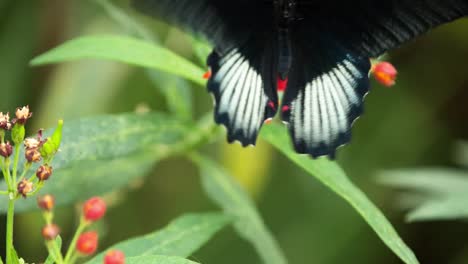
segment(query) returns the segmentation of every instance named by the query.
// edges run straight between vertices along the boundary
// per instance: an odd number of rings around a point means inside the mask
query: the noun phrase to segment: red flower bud
[[[125,257],[124,253],[118,250],[111,250],[107,252],[104,258],[104,264],[124,264],[125,262]]]
[[[60,229],[57,225],[53,224],[48,224],[42,228],[42,236],[43,236],[45,240],[52,240],[56,238],[59,234],[60,233]]]
[[[98,243],[98,234],[94,231],[88,231],[90,232],[85,232],[80,235],[78,239],[76,244],[76,248],[78,252],[84,255],[90,255],[94,254],[97,249]]]
[[[13,151],[13,149],[10,143],[8,142],[4,143],[0,143],[0,155],[6,158],[11,156]]]
[[[84,203],[83,208],[83,214],[84,218],[88,221],[96,221],[103,217],[106,211],[106,204],[102,198],[98,197],[92,197]]]
[[[391,63],[387,62],[380,62],[372,66],[371,72],[376,80],[380,83],[388,87],[395,85],[395,81],[398,73],[396,69]]]
[[[48,180],[52,173],[52,167],[47,165],[42,165],[37,169],[36,174],[37,178],[41,181],[43,181]]]
[[[37,203],[39,207],[40,208],[46,211],[51,211],[54,207],[55,203],[55,199],[52,195],[48,194],[47,195],[41,196],[37,198]]]

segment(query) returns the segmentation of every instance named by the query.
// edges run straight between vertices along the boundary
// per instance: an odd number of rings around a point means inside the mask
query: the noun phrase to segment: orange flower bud
[[[55,199],[52,195],[48,194],[47,195],[41,196],[37,198],[37,203],[39,207],[40,208],[47,211],[51,211],[54,207],[55,203]]]
[[[39,148],[33,148],[29,149],[26,149],[25,152],[25,157],[28,162],[39,162],[41,159],[41,155],[38,149]]]
[[[76,244],[76,248],[78,252],[84,255],[90,255],[94,254],[97,249],[98,243],[98,234],[94,231],[88,231],[90,232],[85,232],[79,236],[79,237]]]
[[[88,221],[96,221],[103,217],[106,211],[106,204],[102,198],[98,197],[92,197],[84,203],[83,208],[83,214],[84,218]]]
[[[398,73],[396,69],[391,63],[387,62],[380,62],[378,63],[373,65],[371,71],[371,72],[376,80],[380,83],[388,87],[395,85],[396,78]]]

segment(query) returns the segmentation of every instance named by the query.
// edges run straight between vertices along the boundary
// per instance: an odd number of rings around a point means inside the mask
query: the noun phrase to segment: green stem
[[[77,255],[76,252],[75,252],[70,259],[68,263],[65,264],[74,264],[76,261],[78,257],[78,253]]]
[[[41,190],[44,185],[44,183],[45,182],[41,181],[37,184],[37,187],[31,192],[27,194],[28,198],[30,196],[34,196],[35,194]]]
[[[65,260],[64,260],[66,264],[69,264],[69,261],[75,250],[77,239],[78,241],[78,238],[84,230],[88,225],[88,224],[84,218],[81,218],[80,221],[79,225],[73,237],[72,241],[69,246],[69,247],[65,256]]]
[[[56,241],[55,240],[51,240],[51,241],[46,242],[47,247],[50,255],[54,256],[54,263],[61,264],[65,263],[61,252],[57,245]]]
[[[10,180],[9,173],[6,172],[9,170],[9,165],[7,168],[7,159],[3,158],[1,162],[1,167],[3,175],[9,191],[11,190],[11,185]]]
[[[17,182],[17,170],[19,159],[20,149],[21,145],[17,144],[14,148],[14,153],[13,170],[13,185],[16,186]]]
[[[19,179],[19,181],[20,181],[25,178],[25,177],[27,173],[31,167],[32,163],[28,162],[27,161],[24,165],[24,167],[21,175]]]
[[[6,241],[6,263],[13,263],[11,258],[11,254],[13,247],[13,240],[14,212],[14,204],[15,200],[14,197],[9,197],[8,207],[7,216],[7,220]]]
[[[7,195],[10,193],[7,191],[0,191],[0,195]]]

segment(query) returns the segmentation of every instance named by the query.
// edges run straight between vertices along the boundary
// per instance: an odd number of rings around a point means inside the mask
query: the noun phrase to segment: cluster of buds
[[[79,257],[84,257],[89,256],[95,253],[98,247],[98,233],[94,231],[85,231],[90,225],[103,218],[106,212],[107,207],[105,201],[99,197],[93,197],[84,202],[81,212],[81,220],[74,237],[69,247],[65,256],[59,256],[63,263],[73,263]],[[48,248],[50,252],[57,252],[56,244],[52,243],[59,234],[60,230],[58,226],[52,222],[53,218],[52,211],[54,207],[55,201],[54,197],[50,195],[46,195],[38,198],[38,206],[43,210],[46,223],[42,230],[42,234],[47,243]],[[125,257],[123,252],[116,250],[109,250],[104,257],[104,264],[125,264]]]

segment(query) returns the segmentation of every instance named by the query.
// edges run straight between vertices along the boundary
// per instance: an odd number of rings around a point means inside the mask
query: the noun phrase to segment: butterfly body
[[[363,113],[363,99],[369,90],[370,57],[375,57],[412,39],[438,25],[452,21],[468,14],[468,0],[357,0],[353,1],[281,0],[133,0],[138,10],[163,18],[204,34],[216,46],[207,61],[213,73],[207,84],[208,91],[214,96],[215,105],[214,116],[216,122],[227,127],[228,141],[240,141],[244,146],[254,144],[264,122],[274,117],[277,112],[287,125],[296,152],[309,154],[314,157],[325,156],[334,157],[337,148],[350,141],[352,124]],[[288,82],[281,102],[278,101],[277,85],[277,77]]]

